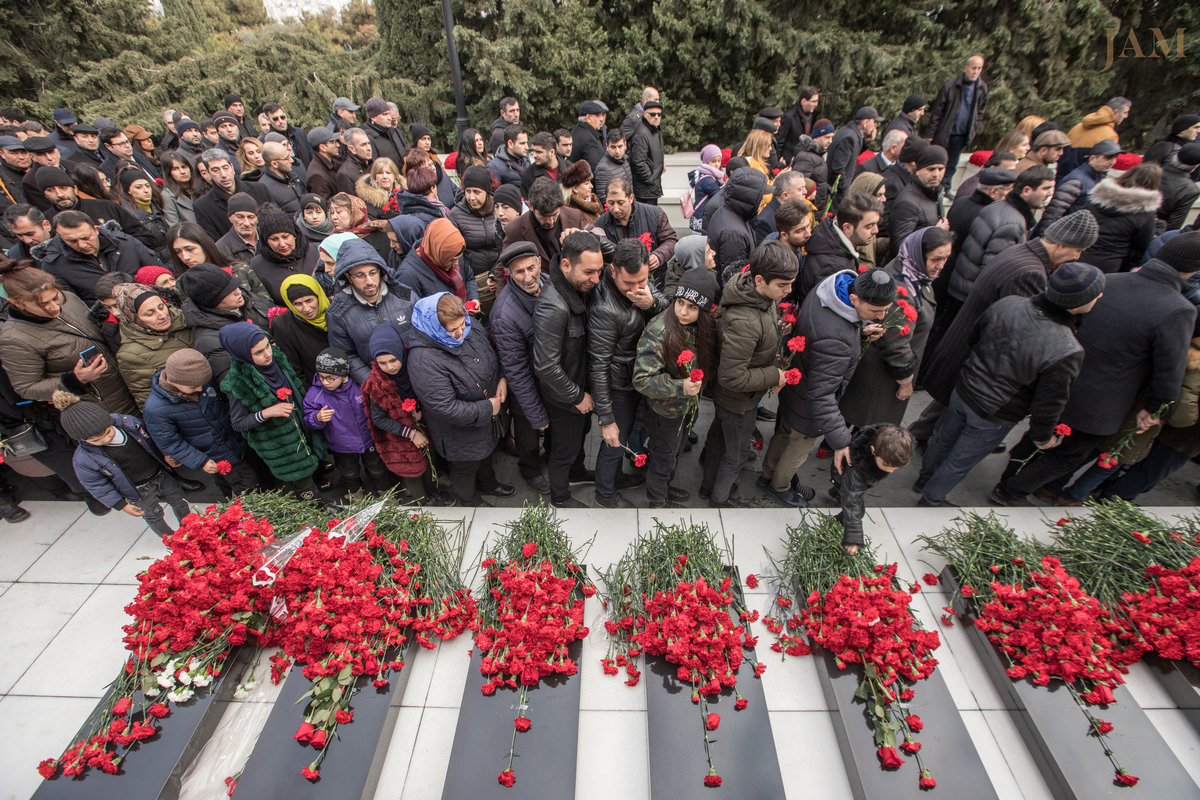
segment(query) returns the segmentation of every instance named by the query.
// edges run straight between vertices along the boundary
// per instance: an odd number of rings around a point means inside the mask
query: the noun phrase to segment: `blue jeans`
[[[1145,459],[1130,467],[1126,473],[1109,484],[1102,490],[1101,499],[1109,499],[1119,497],[1131,502],[1139,495],[1153,488],[1160,481],[1186,465],[1190,459],[1189,455],[1156,441]]]
[[[616,492],[619,478],[622,473],[622,464],[625,451],[624,447],[611,447],[601,438],[595,469],[595,491],[597,496],[610,499]],[[633,426],[642,395],[635,391],[627,391],[611,390],[610,395],[613,415],[618,428],[619,439],[622,445],[627,445],[630,432]]]
[[[950,191],[953,178],[958,166],[961,155],[967,145],[967,137],[964,135],[952,135],[949,138],[946,148],[948,159],[942,185],[946,191]]]
[[[1014,425],[991,422],[981,417],[968,407],[955,389],[940,425],[927,447],[919,479],[925,483],[921,498],[928,504],[937,505],[945,501],[946,497],[976,465],[995,449]]]

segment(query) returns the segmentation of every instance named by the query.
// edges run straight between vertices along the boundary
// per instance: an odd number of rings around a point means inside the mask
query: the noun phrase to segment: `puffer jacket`
[[[99,250],[98,257],[82,254],[65,244],[57,235],[45,243],[40,263],[41,268],[55,277],[61,287],[73,293],[90,306],[96,302],[94,290],[96,282],[107,273],[122,272],[133,276],[142,266],[159,265],[161,260],[137,239],[121,231],[100,226],[98,230]]]
[[[591,291],[582,295],[572,287],[556,262],[549,270],[550,276],[537,300],[533,314],[534,332],[533,357],[533,370],[540,384],[543,402],[568,411],[576,411],[575,406],[582,401],[587,390],[587,316],[592,297]]]
[[[983,208],[972,224],[967,240],[962,245],[951,280],[949,291],[954,298],[964,302],[974,282],[995,257],[1009,247],[1025,241],[1034,222],[1033,213],[1026,202],[1013,191],[1004,199]]]
[[[601,425],[613,424],[612,393],[617,391],[634,392],[633,380],[634,362],[637,356],[639,340],[647,323],[666,308],[667,302],[650,282],[647,287],[654,300],[650,308],[644,310],[636,306],[613,283],[611,270],[605,269],[597,286],[587,317],[590,386],[597,416]]]
[[[1182,228],[1191,209],[1200,194],[1200,185],[1192,180],[1187,166],[1181,164],[1177,158],[1171,158],[1162,165],[1163,172],[1161,186],[1163,201],[1158,210],[1158,216],[1165,224],[1165,230],[1178,230]]]
[[[108,507],[120,509],[141,499],[140,493],[114,460],[105,453],[103,447],[81,442],[76,449],[72,459],[76,475],[83,486],[94,498]],[[113,424],[158,461],[164,471],[168,466],[158,448],[151,439],[144,422],[139,418],[123,414],[110,414]]]
[[[657,316],[647,324],[637,344],[637,352],[633,373],[633,387],[646,398],[649,408],[659,416],[670,419],[681,419],[696,402],[696,398],[687,396],[683,385],[691,371],[674,363],[667,363],[664,344],[665,326],[665,311]],[[695,327],[690,325],[684,327],[686,346],[695,351]]]
[[[513,157],[508,151],[504,144],[495,150],[494,156],[488,164],[487,168],[501,185],[507,184],[512,185],[520,189],[522,175],[527,164],[526,160]]]
[[[370,336],[376,325],[394,321],[402,335],[406,335],[411,325],[412,306],[416,298],[411,289],[392,278],[383,261],[372,246],[361,240],[349,240],[340,247],[334,274],[338,289],[330,299],[330,306],[326,313],[329,345],[347,351],[351,365],[351,377],[360,385],[369,377],[372,360],[369,345]],[[354,267],[370,263],[380,269],[381,293],[374,304],[365,303],[350,287],[347,274]]]
[[[509,401],[513,412],[523,415],[533,428],[540,429],[549,424],[549,418],[542,401],[540,387],[532,369],[534,334],[533,312],[539,297],[527,293],[510,280],[498,295],[489,315],[489,322],[495,346],[509,390]],[[543,273],[543,286],[547,279]]]
[[[283,281],[292,275],[302,275],[313,276],[320,263],[318,248],[298,241],[295,249],[289,258],[284,258],[271,251],[266,242],[260,239],[257,248],[257,253],[248,264],[277,306],[285,305],[281,289]]]
[[[396,270],[397,281],[411,289],[417,299],[446,291],[451,291],[452,287],[437,277],[433,270],[419,255],[418,248],[410,249]],[[457,263],[460,274],[464,283],[466,295],[465,301],[480,300],[475,275],[467,264],[465,258],[460,257]]]
[[[214,382],[219,386],[230,369],[230,357],[219,343],[219,330],[226,325],[247,321],[251,321],[271,337],[268,314],[272,303],[256,294],[241,288],[244,301],[243,306],[236,311],[220,311],[202,308],[189,298],[184,301],[182,308],[187,325],[194,329],[194,348],[205,355],[212,369]]]
[[[819,212],[823,214],[829,189],[827,165],[825,161],[825,149],[808,135],[799,136],[791,163],[792,170],[812,180],[817,188],[812,200]]]
[[[884,179],[885,189],[884,209],[879,224],[878,236],[882,238],[892,238],[891,229],[891,213],[897,199],[905,187],[915,182],[915,176],[903,163],[897,162],[888,166],[881,174]]]
[[[779,336],[777,303],[756,291],[753,276],[747,272],[735,274],[726,284],[721,296],[717,335],[720,351],[717,380],[711,384],[713,402],[735,413],[744,413],[755,407],[768,390],[779,384],[779,371],[775,361],[779,345]]]
[[[839,487],[841,510],[837,517],[843,528],[843,545],[864,545],[863,519],[865,512],[865,492],[879,483],[889,474],[879,468],[871,448],[875,436],[884,424],[876,424],[859,427],[850,444],[850,463],[839,475],[836,463],[830,465],[832,482]]]
[[[798,276],[793,293],[798,304],[802,304],[809,294],[823,281],[836,273],[847,270],[857,271],[862,257],[837,228],[835,218],[830,217],[823,220],[818,224],[805,248],[806,255],[803,267]]]
[[[784,385],[779,398],[781,416],[793,430],[808,437],[825,436],[831,447],[838,450],[851,444],[850,431],[839,409],[840,399],[855,372],[862,349],[862,323],[855,308],[850,304],[848,290],[858,273],[844,270],[822,281],[803,303],[794,335],[803,336],[807,344],[792,363],[793,368],[799,368],[803,378],[799,383]]]
[[[303,400],[303,417],[306,428],[321,431],[331,452],[338,453],[363,453],[372,448],[374,443],[368,423],[362,395],[358,386],[350,379],[345,380],[337,389],[330,390],[315,376]],[[334,411],[333,417],[324,423],[316,417],[323,407],[328,407]]]
[[[719,284],[725,284],[748,263],[755,244],[753,224],[766,188],[766,179],[761,173],[749,166],[735,171],[724,188],[724,205],[713,216],[707,230],[709,244],[714,251]]]
[[[160,385],[161,370],[153,378],[151,391],[145,402],[143,414],[149,433],[164,455],[171,457],[190,469],[200,469],[207,460],[240,463],[245,457],[246,443],[231,427],[228,403],[211,381],[206,384],[195,402],[169,392]]]
[[[1058,185],[1052,198],[1046,207],[1037,225],[1033,230],[1033,236],[1040,236],[1047,227],[1059,219],[1083,208],[1093,187],[1105,178],[1106,173],[1100,173],[1085,163],[1070,172]]]
[[[630,138],[629,153],[629,161],[634,174],[633,185],[635,198],[644,202],[654,203],[662,194],[662,178],[664,161],[663,140],[661,127],[653,127],[644,116],[639,122]]]
[[[593,187],[595,195],[603,205],[606,198],[607,187],[612,180],[619,177],[626,179],[632,185],[633,178],[629,157],[624,155],[620,161],[614,160],[606,151],[595,167],[593,179]]]
[[[0,329],[0,361],[14,389],[23,398],[51,403],[54,390],[63,390],[92,399],[111,413],[135,413],[136,404],[119,373],[118,362],[106,344],[102,332],[91,320],[88,307],[74,294],[64,293],[65,299],[58,318],[43,320],[23,315],[14,308],[9,308],[9,318]],[[89,384],[81,384],[72,374],[81,353],[94,347],[105,360],[106,370]]]
[[[473,324],[459,346],[451,348],[429,336],[415,324],[410,335],[408,368],[410,379],[424,413],[423,421],[428,426],[430,437],[437,452],[449,461],[473,461],[489,457],[499,440],[493,431],[493,410],[489,398],[494,397],[501,375],[500,363],[484,329],[479,324]],[[440,325],[434,311],[423,326]]]
[[[1079,260],[1093,265],[1107,273],[1128,271],[1139,264],[1145,251],[1154,239],[1158,208],[1162,205],[1162,192],[1134,187],[1124,187],[1111,178],[1106,178],[1095,185],[1085,208],[1096,218],[1099,234],[1094,245],[1083,252]]]
[[[153,377],[165,366],[166,360],[172,353],[193,347],[195,332],[185,322],[183,310],[168,305],[171,322],[168,330],[160,334],[151,334],[140,328],[123,323],[120,327],[122,345],[116,355],[121,375],[134,398],[140,406],[144,404],[151,391]]]
[[[465,200],[460,200],[446,215],[463,236],[466,245],[463,255],[470,272],[475,276],[484,275],[492,270],[500,255],[504,234],[488,204],[484,206],[488,213],[483,215],[468,205]]]

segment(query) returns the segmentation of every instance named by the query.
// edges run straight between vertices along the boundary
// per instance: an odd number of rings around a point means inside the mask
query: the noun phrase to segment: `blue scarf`
[[[414,306],[412,317],[412,323],[415,328],[428,336],[435,341],[445,346],[453,349],[461,346],[471,331],[471,319],[468,313],[462,340],[457,339],[448,333],[437,318],[437,304],[441,297],[450,293],[446,291],[420,299]]]

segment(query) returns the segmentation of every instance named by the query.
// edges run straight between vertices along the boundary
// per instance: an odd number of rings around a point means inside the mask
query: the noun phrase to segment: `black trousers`
[[[241,462],[231,465],[231,470],[227,475],[215,475],[218,488],[226,498],[234,497],[253,490],[258,486],[259,481],[258,476],[252,465],[246,459]]]
[[[511,429],[517,449],[518,465],[521,475],[528,480],[541,476],[541,465],[539,448],[540,442],[539,431],[532,426],[526,417],[514,411],[511,416]]]
[[[361,467],[365,467],[371,484],[372,491],[383,491],[390,483],[389,476],[390,472],[373,446],[372,447],[363,453],[344,453],[330,452],[337,470],[341,478],[341,484],[346,493],[355,493],[363,488],[361,477]]]
[[[667,500],[668,487],[675,474],[679,456],[686,441],[687,430],[683,428],[684,419],[663,417],[647,407],[645,419],[649,435],[648,448],[648,465],[646,489],[647,499],[652,506],[664,504]]]
[[[454,491],[462,506],[476,506],[482,499],[479,490],[491,490],[500,485],[494,471],[491,453],[486,457],[478,460],[450,461],[450,472]]]
[[[1057,478],[1074,471],[1095,452],[1096,446],[1105,436],[1077,430],[1062,440],[1059,445],[1048,450],[1037,451],[1028,431],[1010,452],[1010,461],[1000,481],[999,488],[1008,495],[1025,496]],[[1030,459],[1023,467],[1018,464],[1025,459]]]
[[[570,499],[569,483],[571,474],[579,475],[584,470],[584,441],[591,424],[591,414],[581,414],[574,410],[569,411],[547,404],[547,410],[551,421],[550,426],[553,431],[548,469],[552,503],[562,503]]]

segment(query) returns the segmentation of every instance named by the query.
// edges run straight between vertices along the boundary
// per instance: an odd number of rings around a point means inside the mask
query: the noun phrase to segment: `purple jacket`
[[[331,451],[337,453],[363,453],[375,446],[366,419],[362,397],[359,387],[348,377],[337,390],[325,389],[318,377],[314,377],[312,387],[307,391],[303,403],[303,415],[305,426],[312,430],[321,430]],[[327,422],[320,422],[316,416],[323,405],[333,409],[335,415]]]

